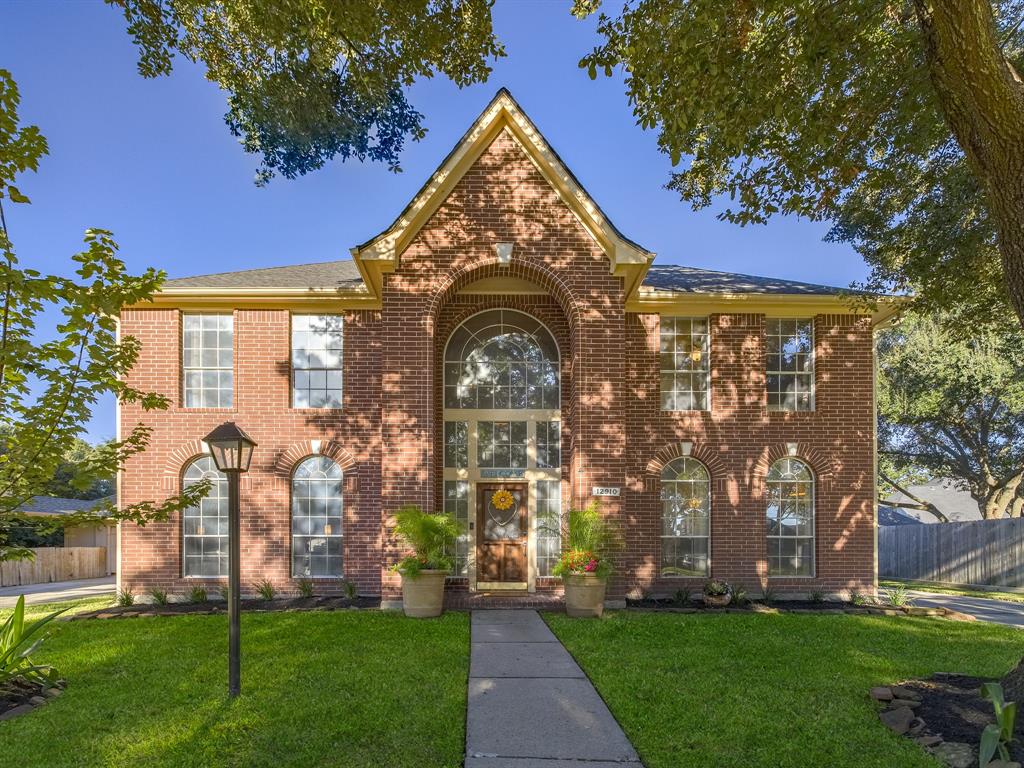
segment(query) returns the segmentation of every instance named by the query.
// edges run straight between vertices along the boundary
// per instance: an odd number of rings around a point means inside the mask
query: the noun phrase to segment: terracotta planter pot
[[[705,604],[710,607],[719,608],[726,607],[731,602],[732,596],[731,594],[727,594],[723,595],[704,595],[703,598]]]
[[[563,577],[566,613],[571,617],[600,617],[603,612],[607,581],[594,575],[582,575],[568,574]]]
[[[422,618],[440,616],[443,610],[443,601],[445,580],[449,572],[441,570],[421,570],[417,575],[412,577],[402,574],[402,585],[403,607],[404,614],[409,617]]]

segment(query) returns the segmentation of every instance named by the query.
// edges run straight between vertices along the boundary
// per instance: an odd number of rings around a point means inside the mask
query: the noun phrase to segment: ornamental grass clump
[[[395,532],[406,545],[413,550],[413,554],[406,556],[393,566],[394,570],[407,577],[413,578],[424,570],[450,571],[453,565],[452,557],[459,532],[459,525],[451,515],[442,513],[432,514],[423,512],[419,507],[411,505],[399,509],[396,513]]]
[[[571,510],[567,516],[567,529],[565,533],[565,541],[566,547],[552,573],[559,578],[568,575],[593,575],[601,579],[607,579],[613,570],[612,556],[618,548],[619,541],[615,531],[601,513],[595,501],[583,509]]]
[[[22,594],[18,600],[12,613],[0,626],[0,686],[17,678],[47,688],[56,684],[59,677],[55,669],[48,665],[35,664],[29,658],[47,636],[40,632],[47,624],[67,609],[58,610],[32,622],[25,622],[25,599]]]

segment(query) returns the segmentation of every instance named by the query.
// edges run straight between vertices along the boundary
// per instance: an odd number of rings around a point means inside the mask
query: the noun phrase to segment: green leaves
[[[45,626],[65,610],[59,610],[27,624],[24,619],[25,609],[25,597],[20,596],[12,613],[0,627],[0,685],[16,677],[48,687],[56,683],[59,676],[55,669],[47,665],[36,665],[31,662],[30,656],[46,638],[40,632]]]
[[[993,702],[994,714],[997,723],[987,725],[982,732],[979,754],[979,767],[985,768],[993,758],[998,751],[1001,760],[1010,761],[1008,746],[1014,738],[1014,732],[1017,707],[1016,702],[1005,702],[1002,687],[999,683],[989,682],[982,685],[982,693],[983,697]]]

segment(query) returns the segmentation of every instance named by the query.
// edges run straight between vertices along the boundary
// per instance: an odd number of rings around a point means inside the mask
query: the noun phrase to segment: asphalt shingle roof
[[[303,288],[332,289],[355,288],[363,284],[355,263],[349,259],[328,262],[246,270],[172,279],[165,282],[167,288]],[[724,294],[747,293],[766,294],[835,295],[846,291],[846,289],[802,282],[701,269],[675,265],[651,265],[644,282],[645,287],[684,293]]]
[[[18,511],[24,513],[47,514],[66,514],[76,512],[90,511],[112,500],[113,496],[105,497],[100,499],[88,500],[43,496],[36,496],[20,506]]]

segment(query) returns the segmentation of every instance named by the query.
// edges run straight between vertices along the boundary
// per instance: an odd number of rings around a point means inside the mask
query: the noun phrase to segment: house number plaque
[[[621,493],[621,487],[610,487],[594,486],[592,489],[592,496],[599,497],[603,496],[614,497],[619,497]]]

